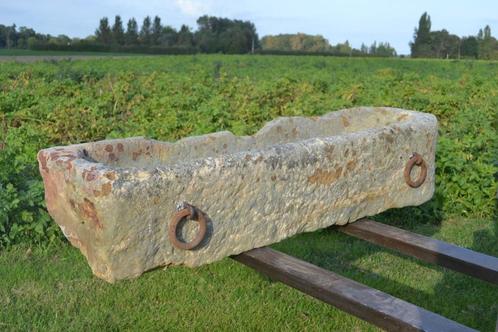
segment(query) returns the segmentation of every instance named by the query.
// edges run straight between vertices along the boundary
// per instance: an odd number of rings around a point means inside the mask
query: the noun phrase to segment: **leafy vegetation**
[[[290,57],[224,56],[180,56],[164,58],[131,58],[116,60],[92,60],[77,62],[47,62],[28,65],[11,63],[0,63],[0,143],[0,242],[2,246],[24,242],[40,244],[54,240],[59,233],[44,208],[43,189],[36,162],[36,153],[40,148],[115,137],[146,136],[162,140],[176,140],[182,137],[228,129],[238,135],[252,134],[266,122],[278,116],[301,115],[317,115],[342,108],[364,105],[381,105],[420,110],[435,114],[439,118],[440,132],[437,155],[437,191],[432,201],[415,210],[420,219],[442,219],[446,214],[487,218],[492,217],[497,186],[496,175],[498,86],[498,64],[491,62],[454,62]]]
[[[323,114],[337,109],[362,105],[391,106],[430,112],[438,116],[440,128],[437,156],[437,189],[434,199],[422,206],[389,211],[375,218],[413,231],[498,256],[498,225],[496,221],[497,157],[498,62],[383,59],[358,58],[196,55],[192,56],[146,57],[76,61],[49,61],[30,64],[0,63],[0,248],[0,330],[114,330],[142,328],[148,330],[223,329],[240,330],[375,330],[372,326],[285,286],[268,280],[228,259],[195,269],[178,267],[151,272],[136,280],[109,285],[95,278],[79,252],[62,243],[62,235],[45,210],[43,188],[36,161],[36,152],[42,148],[93,140],[141,135],[163,140],[169,140],[221,130],[230,130],[239,135],[253,134],[266,122],[278,116]],[[427,265],[330,230],[303,234],[275,245],[278,249],[481,330],[494,330],[497,308],[498,295],[494,286],[439,268]]]

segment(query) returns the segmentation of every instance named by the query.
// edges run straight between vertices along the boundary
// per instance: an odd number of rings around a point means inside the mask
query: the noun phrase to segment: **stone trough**
[[[226,131],[202,136],[186,138],[174,143],[138,138],[109,140],[40,150],[38,156],[40,171],[44,180],[47,209],[70,242],[84,253],[95,275],[109,282],[139,276],[145,271],[162,266],[183,264],[192,267],[208,263],[258,247],[266,246],[302,232],[309,232],[335,224],[342,225],[389,209],[422,204],[432,197],[434,190],[435,150],[437,135],[437,121],[433,115],[400,109],[364,107],[333,112],[320,117],[292,117],[273,120],[253,136],[238,137]]]

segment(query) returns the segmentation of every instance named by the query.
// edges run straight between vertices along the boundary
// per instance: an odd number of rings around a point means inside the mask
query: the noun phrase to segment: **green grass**
[[[0,253],[0,329],[5,330],[182,330],[306,331],[357,330],[376,330],[372,326],[288,287],[269,279],[230,259],[194,269],[174,267],[152,271],[135,280],[108,284],[94,277],[81,254],[73,248],[63,244],[44,251],[18,246]],[[479,330],[490,331],[494,330],[498,308],[498,290],[496,286],[457,273],[420,262],[328,229],[313,233],[300,235],[277,244],[275,248],[413,303]],[[438,225],[428,224],[404,225],[410,230],[498,256],[497,234],[498,226],[489,220],[451,219]]]
[[[498,221],[496,208],[498,137],[496,132],[498,101],[498,62],[307,57],[196,55],[121,58],[117,61],[111,58],[83,61],[49,61],[33,63],[0,62],[0,330],[287,330],[374,330],[372,326],[338,310],[264,277],[229,259],[195,269],[178,267],[150,272],[138,279],[110,285],[93,277],[84,259],[77,250],[56,241],[62,235],[46,211],[36,157],[37,150],[50,146],[119,137],[142,136],[173,141],[183,137],[228,129],[238,135],[252,134],[266,122],[279,116],[312,116],[343,108],[365,105],[389,106],[430,112],[438,117],[439,127],[436,167],[436,191],[434,199],[422,206],[385,213],[379,219],[413,231],[493,255],[498,256]],[[480,330],[494,331],[498,308],[498,291],[496,286],[402,256],[330,230],[308,233],[277,244],[275,248],[386,292]]]

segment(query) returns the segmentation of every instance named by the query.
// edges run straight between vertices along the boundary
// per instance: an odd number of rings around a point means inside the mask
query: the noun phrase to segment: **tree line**
[[[201,16],[197,21],[198,28],[195,32],[186,25],[182,25],[179,30],[163,24],[159,16],[152,17],[146,16],[140,27],[135,18],[130,18],[127,22],[125,27],[121,16],[117,15],[111,25],[107,17],[100,19],[99,25],[94,34],[83,39],[69,37],[65,35],[54,36],[37,33],[33,29],[24,27],[17,29],[15,25],[9,26],[0,25],[0,48],[21,48],[37,50],[63,50],[86,51],[122,51],[154,53],[195,53],[199,52],[212,53],[242,54],[252,52],[259,48],[259,38],[254,24],[250,21],[234,20],[209,16]]]
[[[468,36],[460,37],[445,30],[431,31],[431,18],[426,11],[420,18],[418,26],[415,30],[413,40],[410,44],[411,52],[411,56],[415,58],[462,58],[489,59],[498,59],[498,43],[496,38],[492,36],[491,29],[488,24],[474,36]]]
[[[69,37],[65,35],[54,36],[38,33],[31,28],[0,25],[0,48],[20,48],[36,50],[99,51],[104,51],[184,54],[189,53],[215,53],[238,54],[250,53],[275,54],[315,54],[349,56],[396,56],[396,50],[387,43],[375,43],[368,47],[363,44],[360,49],[353,48],[348,41],[332,45],[321,35],[309,35],[301,33],[272,36],[266,36],[260,40],[254,24],[249,21],[235,20],[210,16],[200,16],[197,21],[197,30],[193,31],[189,26],[183,24],[178,30],[169,25],[163,23],[159,16],[152,17],[148,16],[144,18],[140,26],[135,18],[131,18],[125,23],[120,15],[116,15],[112,23],[107,17],[101,18],[94,34],[83,39]]]
[[[112,23],[107,17],[101,18],[94,34],[82,39],[69,37],[65,35],[53,36],[38,33],[31,28],[0,25],[0,48],[20,48],[36,50],[99,51],[104,51],[184,54],[189,53],[215,53],[238,54],[250,53],[273,54],[314,54],[348,56],[396,56],[396,50],[388,43],[374,43],[369,47],[363,44],[360,49],[353,48],[348,41],[332,45],[322,35],[309,35],[301,33],[266,36],[260,40],[254,24],[249,21],[235,20],[210,16],[202,16],[198,18],[196,32],[186,25],[182,25],[178,30],[169,25],[163,23],[159,16],[152,17],[148,16],[144,18],[140,26],[135,18],[131,18],[125,23],[120,15],[116,15]]]
[[[102,18],[98,28],[95,33],[95,41],[100,44],[114,46],[173,47],[191,49],[198,49],[202,52],[211,53],[247,53],[252,51],[258,46],[259,40],[254,24],[248,21],[236,20],[207,16],[200,17],[197,21],[198,29],[194,33],[187,25],[182,25],[178,31],[173,27],[162,24],[160,16],[155,16],[153,20],[149,15],[144,19],[140,29],[135,18],[128,19],[125,31],[120,15],[115,17],[114,24],[110,26],[107,18]]]
[[[331,45],[327,39],[320,35],[310,35],[299,33],[297,34],[289,34],[271,35],[263,37],[261,41],[261,46],[263,51],[274,52],[300,52],[325,54],[329,53],[334,55],[351,56],[368,56],[391,57],[397,55],[396,50],[387,42],[374,43],[369,47],[362,43],[360,50],[353,48],[347,40],[343,43],[339,43],[335,45]]]
[[[178,30],[162,22],[159,16],[144,18],[140,26],[135,18],[130,18],[125,24],[120,15],[116,15],[112,24],[107,17],[101,19],[94,34],[82,39],[61,35],[55,36],[39,33],[30,28],[0,25],[0,48],[16,48],[38,50],[91,51],[105,51],[170,54],[215,53],[238,54],[250,53],[273,54],[314,54],[348,56],[374,56],[391,57],[397,55],[396,50],[387,42],[374,43],[369,46],[362,44],[359,49],[353,48],[348,41],[332,45],[322,35],[292,34],[268,35],[260,40],[253,22],[204,15],[198,18],[195,32],[188,25],[182,25]],[[413,40],[410,44],[411,57],[498,59],[498,43],[496,38],[491,35],[491,28],[487,25],[474,36],[459,37],[445,30],[431,31],[431,17],[425,12],[420,18],[418,26],[415,30]]]

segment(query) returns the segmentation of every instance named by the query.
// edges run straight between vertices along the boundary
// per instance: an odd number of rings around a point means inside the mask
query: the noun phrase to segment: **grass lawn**
[[[81,254],[69,245],[59,245],[44,251],[17,246],[0,253],[0,329],[5,330],[172,330],[255,330],[259,331],[290,330],[324,331],[329,330],[376,330],[368,324],[279,283],[273,281],[230,259],[195,269],[176,267],[152,271],[135,280],[109,284],[94,277]],[[298,236],[275,245],[277,249],[396,296],[474,328],[485,331],[494,331],[498,308],[498,287],[445,269],[420,262],[328,229]],[[403,223],[403,228],[497,256],[498,252],[497,236],[498,225],[489,220],[461,219],[444,220],[440,225]]]

